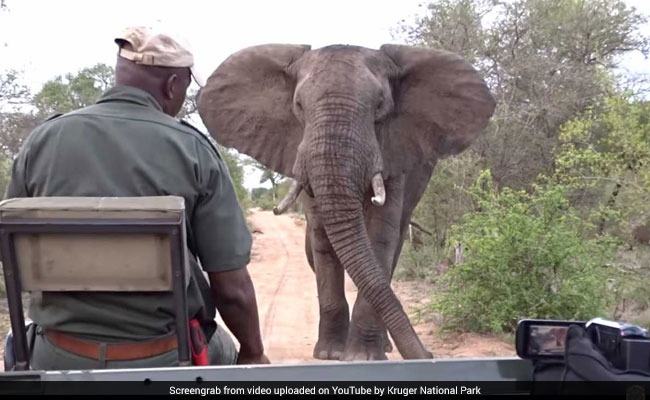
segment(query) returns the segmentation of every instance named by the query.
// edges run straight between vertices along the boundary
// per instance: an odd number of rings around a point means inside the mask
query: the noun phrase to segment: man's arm
[[[238,363],[268,363],[262,344],[259,326],[259,319],[254,288],[246,267],[250,260],[252,237],[241,208],[238,202],[226,165],[215,152],[207,151],[206,147],[200,147],[198,154],[203,169],[198,181],[202,189],[192,217],[192,227],[196,241],[198,254],[202,267],[209,275],[212,295],[216,306],[226,325],[238,340],[241,346]]]
[[[264,349],[260,333],[258,312],[254,287],[246,267],[240,269],[223,272],[209,272],[212,295],[218,310],[225,323],[241,344],[237,364],[266,364],[270,363],[268,359],[264,354]]]

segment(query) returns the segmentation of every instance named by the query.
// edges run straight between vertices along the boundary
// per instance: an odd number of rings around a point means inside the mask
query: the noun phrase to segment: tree
[[[277,188],[280,182],[282,181],[283,177],[282,175],[273,171],[269,169],[265,169],[260,179],[260,183],[262,184],[268,181],[272,186],[271,190],[273,202],[277,202]]]
[[[496,188],[512,187],[532,190],[532,185],[540,174],[552,174],[557,164],[555,148],[559,143],[563,125],[589,109],[598,114],[606,106],[605,99],[614,94],[623,81],[614,71],[624,53],[636,50],[648,54],[650,39],[640,34],[640,28],[648,19],[619,0],[517,0],[513,1],[487,0],[442,0],[428,5],[426,14],[419,18],[413,26],[401,24],[400,33],[407,42],[415,45],[445,49],[461,54],[474,64],[483,75],[498,103],[494,116],[485,134],[467,151],[458,157],[439,161],[427,191],[415,212],[414,218],[432,231],[441,259],[449,229],[466,213],[474,211],[477,205],[466,192],[481,170],[490,169]]]
[[[263,184],[268,181],[271,185],[271,188],[269,192],[273,203],[277,203],[279,196],[278,189],[279,191],[279,186],[284,180],[284,176],[268,168],[256,160],[249,157],[243,164],[252,167],[256,169],[262,173],[259,183]]]
[[[20,149],[24,140],[31,131],[37,125],[39,120],[32,114],[19,112],[12,112],[8,113],[0,113],[0,145],[3,155],[11,159]]]
[[[428,14],[418,20],[414,27],[402,26],[401,30],[407,41],[416,45],[447,49],[459,53],[475,64],[483,74],[498,102],[498,106],[490,128],[473,149],[485,159],[484,167],[490,168],[497,183],[501,186],[526,186],[541,172],[553,169],[553,158],[551,152],[559,134],[559,127],[578,113],[599,102],[612,86],[611,73],[626,52],[637,50],[647,54],[650,47],[650,40],[641,34],[639,28],[648,20],[620,0],[533,0],[499,1],[444,0],[428,5]]]
[[[56,113],[63,113],[92,104],[99,98],[106,89],[113,85],[113,68],[104,64],[98,64],[92,67],[83,69],[76,74],[69,73],[65,77],[59,76],[45,83],[41,90],[33,98],[27,86],[21,83],[19,71],[10,70],[0,74],[0,146],[6,156],[11,157],[18,152],[23,141],[39,122]]]
[[[189,90],[185,100],[183,106],[178,115],[178,119],[183,119],[188,118],[192,116],[197,115],[198,109],[198,91],[192,89]]]
[[[21,82],[20,76],[20,72],[15,70],[7,70],[5,71],[0,71],[0,147],[2,151],[0,151],[0,195],[4,194],[10,173],[12,157],[18,150],[23,139],[34,124],[33,118],[30,114],[21,110],[26,107],[29,101],[30,93],[29,88]],[[8,10],[5,0],[0,0],[0,15]]]
[[[584,209],[587,217],[590,213],[596,220],[599,234],[608,229],[626,240],[634,223],[650,223],[650,159],[650,103],[642,100],[635,99],[628,94],[619,94],[606,99],[597,113],[592,108],[564,125],[560,138],[560,143],[555,151],[556,167],[552,177],[552,181],[572,188],[572,202]]]
[[[21,72],[11,69],[0,72],[0,150],[0,194],[4,194],[10,171],[12,156],[18,151],[23,140],[36,123],[35,119],[28,110],[30,99],[30,90],[21,80]],[[4,0],[0,0],[0,14],[8,11],[8,8]]]
[[[248,209],[250,198],[248,192],[243,184],[244,178],[243,162],[237,154],[232,150],[224,148],[220,146],[220,153],[227,165],[232,182],[241,205],[244,210]]]
[[[281,182],[277,183],[275,188],[256,187],[251,190],[251,200],[254,206],[268,211],[273,209],[278,206],[279,200],[288,194],[291,186],[291,180],[284,180]],[[304,211],[300,202],[296,202],[288,209],[292,212],[302,214]]]
[[[36,124],[36,118],[28,111],[30,98],[30,91],[20,80],[20,73],[14,70],[10,70],[0,74],[0,145],[3,155],[10,158],[18,151],[22,143],[22,141]]]
[[[466,248],[466,262],[453,268],[445,277],[449,288],[437,304],[438,310],[456,327],[482,331],[512,330],[518,318],[581,319],[606,312],[616,319],[627,308],[648,308],[648,281],[647,248],[634,249],[624,242],[633,240],[634,223],[650,223],[650,117],[650,103],[625,93],[613,95],[562,126],[558,144],[554,150],[555,168],[550,175],[541,175],[530,192],[507,188],[496,189],[488,174],[484,172],[470,191],[478,207],[464,216],[461,223],[454,227],[450,244],[461,242]]]
[[[92,67],[85,68],[81,70],[76,74],[69,73],[64,76],[58,76],[44,84],[40,92],[34,96],[33,103],[40,117],[46,117],[56,113],[66,113],[95,103],[105,91],[114,85],[114,68],[105,64],[99,63]]]
[[[7,111],[7,108],[28,103],[30,92],[28,87],[24,84],[20,82],[20,75],[19,71],[13,70],[8,70],[0,74],[0,106],[3,111]]]

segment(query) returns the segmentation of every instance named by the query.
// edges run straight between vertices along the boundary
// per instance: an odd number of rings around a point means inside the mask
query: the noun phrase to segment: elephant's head
[[[421,344],[377,263],[364,225],[363,210],[372,200],[376,207],[383,204],[383,180],[402,174],[417,165],[458,153],[467,148],[487,124],[495,108],[495,103],[485,83],[474,68],[457,55],[443,51],[385,44],[379,51],[353,46],[331,46],[311,51],[309,46],[287,45],[263,45],[245,49],[233,55],[220,65],[209,79],[199,98],[199,112],[210,133],[221,143],[253,157],[272,169],[295,179],[314,201],[316,215],[323,221],[327,235],[339,259],[364,297],[373,305],[385,323],[404,358],[425,358],[429,356]]]

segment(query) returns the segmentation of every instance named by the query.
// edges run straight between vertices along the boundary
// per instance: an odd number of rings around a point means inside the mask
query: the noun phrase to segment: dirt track
[[[276,216],[269,212],[254,210],[249,218],[254,234],[253,256],[249,269],[256,289],[263,339],[267,354],[273,363],[316,362],[312,357],[313,347],[317,339],[318,319],[318,302],[315,277],[307,263],[304,250],[304,221],[294,216]],[[424,284],[413,282],[393,282],[393,288],[416,326],[416,330],[427,348],[435,353],[435,357],[476,357],[513,356],[515,352],[513,346],[495,338],[469,334],[455,335],[438,333],[433,321],[418,321],[417,310],[426,305],[429,290]],[[351,306],[357,294],[354,284],[347,278],[346,285],[346,296]],[[389,355],[389,359],[402,359],[395,350]]]

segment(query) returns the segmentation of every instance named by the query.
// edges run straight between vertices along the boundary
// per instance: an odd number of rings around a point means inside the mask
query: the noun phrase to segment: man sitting
[[[10,182],[5,197],[68,196],[117,197],[177,195],[185,198],[187,241],[191,273],[187,294],[189,316],[199,320],[207,339],[210,364],[231,364],[268,363],[262,344],[254,288],[246,267],[249,261],[252,238],[237,200],[225,163],[209,140],[193,127],[174,118],[182,107],[192,76],[201,87],[204,83],[196,73],[192,54],[181,40],[143,27],[127,28],[115,41],[119,47],[116,68],[116,86],[108,90],[94,105],[49,119],[30,133],[14,162]],[[175,366],[178,360],[172,293],[60,292],[32,293],[29,315],[37,327],[31,358],[32,369],[62,369],[137,368]],[[106,348],[137,344],[138,350],[132,359],[111,359]],[[215,306],[240,345],[238,352],[229,334],[215,323]]]

